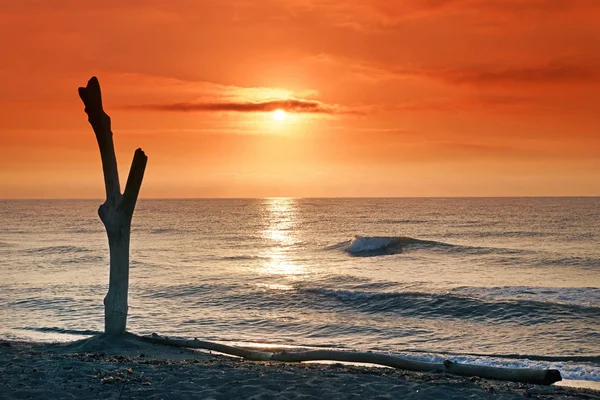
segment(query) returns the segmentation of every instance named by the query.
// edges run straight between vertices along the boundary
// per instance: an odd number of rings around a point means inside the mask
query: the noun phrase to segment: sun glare
[[[281,109],[278,109],[273,112],[273,118],[278,121],[283,121],[286,117],[286,113],[285,111]]]

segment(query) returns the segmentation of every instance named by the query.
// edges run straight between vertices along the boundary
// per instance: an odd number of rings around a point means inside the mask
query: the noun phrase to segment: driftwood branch
[[[79,95],[85,106],[85,111],[88,116],[88,120],[95,133],[101,155],[107,202],[117,202],[120,197],[120,185],[117,167],[117,163],[112,136],[110,117],[106,114],[103,108],[99,82],[96,77],[92,77],[88,82],[87,86],[78,88]]]
[[[100,207],[98,212],[107,232],[110,254],[110,272],[108,293],[104,300],[105,308],[105,333],[125,333],[128,307],[129,254],[131,220],[142,182],[147,162],[147,157],[141,149],[136,150],[134,156],[124,194],[121,193],[117,164],[110,118],[103,109],[100,85],[96,77],[92,77],[88,82],[86,87],[78,88],[79,95],[85,106],[85,111],[88,116],[88,120],[94,131],[100,152],[106,193],[106,200]]]
[[[124,193],[123,195],[122,204],[124,209],[127,214],[132,214],[135,207],[141,186],[147,162],[147,157],[140,147],[135,151]]]
[[[353,352],[329,350],[315,350],[299,352],[282,351],[278,352],[267,352],[247,349],[194,339],[195,340],[174,339],[153,334],[152,336],[140,336],[141,339],[157,344],[188,348],[204,349],[235,356],[254,361],[271,361],[294,362],[317,361],[336,361],[356,363],[366,363],[413,371],[430,372],[443,372],[468,377],[475,376],[490,379],[549,385],[563,379],[558,370],[524,369],[504,368],[461,364],[447,360],[442,363],[434,363],[411,360],[396,356],[366,352]]]

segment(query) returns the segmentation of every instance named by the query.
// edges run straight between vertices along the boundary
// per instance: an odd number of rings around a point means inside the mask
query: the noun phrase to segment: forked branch
[[[126,329],[128,306],[129,260],[130,231],[132,216],[141,186],[147,162],[147,157],[141,149],[136,150],[134,156],[124,194],[121,193],[110,118],[103,109],[100,85],[96,77],[92,77],[88,82],[86,87],[79,87],[79,95],[85,106],[85,111],[88,116],[88,120],[94,130],[101,156],[106,195],[106,201],[98,208],[99,215],[106,228],[110,253],[110,272],[108,293],[104,300],[105,308],[105,332],[113,334],[125,333]]]
[[[122,200],[122,207],[127,215],[131,215],[135,207],[141,186],[147,162],[147,157],[141,148],[138,148],[135,152]]]

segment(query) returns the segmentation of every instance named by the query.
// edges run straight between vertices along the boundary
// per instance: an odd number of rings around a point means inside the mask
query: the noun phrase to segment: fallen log
[[[138,336],[142,339],[153,343],[188,348],[203,349],[240,357],[252,361],[270,361],[293,362],[320,361],[335,361],[357,363],[365,363],[379,365],[399,369],[423,372],[443,372],[462,376],[538,384],[549,385],[562,380],[560,372],[554,369],[507,368],[463,364],[447,360],[442,363],[435,363],[413,360],[391,355],[368,352],[359,352],[328,350],[290,351],[268,352],[248,349],[195,339],[193,340],[178,339],[163,337],[154,333],[150,336]]]
[[[458,363],[445,359],[444,364],[446,372],[463,376],[475,376],[488,379],[501,380],[519,382],[532,383],[544,385],[549,385],[562,380],[560,372],[555,369],[512,368],[493,367]]]
[[[156,344],[160,344],[178,347],[203,349],[235,356],[254,361],[270,361],[273,353],[267,352],[257,351],[231,346],[221,344],[213,342],[203,341],[196,339],[193,340],[177,339],[162,337],[154,333],[150,336],[138,336],[139,338]]]

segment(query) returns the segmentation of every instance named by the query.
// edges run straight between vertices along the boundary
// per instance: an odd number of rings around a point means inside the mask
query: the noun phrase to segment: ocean
[[[535,198],[239,199],[139,200],[132,224],[131,251],[129,330],[140,334],[152,333],[241,344],[321,347],[383,352],[430,361],[447,359],[478,364],[517,367],[534,366],[558,368],[566,379],[600,380],[600,198]],[[108,246],[104,228],[96,213],[102,200],[0,200],[0,338],[66,342],[103,331],[103,303],[108,281]]]

